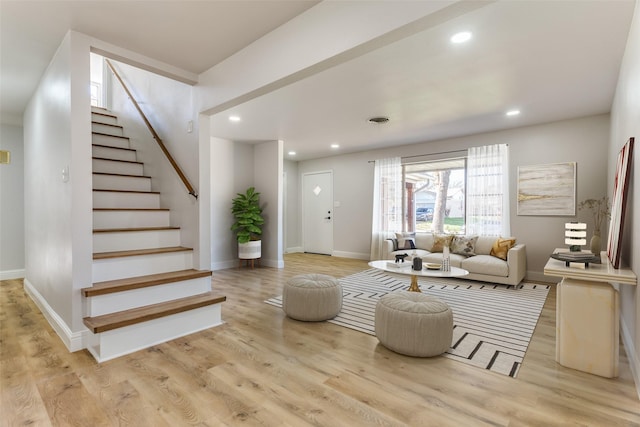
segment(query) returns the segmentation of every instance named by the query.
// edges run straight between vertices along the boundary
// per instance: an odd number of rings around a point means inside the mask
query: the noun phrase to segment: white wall
[[[199,162],[198,121],[193,109],[192,98],[192,86],[125,64],[111,61],[149,121],[184,174],[199,194]],[[199,250],[201,242],[204,247],[209,245],[208,234],[199,233],[199,209],[198,202],[188,191],[152,136],[135,107],[118,81],[113,77],[111,108],[119,117],[119,124],[124,126],[126,136],[130,137],[132,148],[137,149],[137,159],[144,163],[144,175],[151,176],[152,190],[161,192],[161,207],[171,209],[171,226],[179,226],[181,230],[181,245],[193,248],[197,268],[208,269],[209,263],[199,266]],[[188,132],[188,122],[192,122],[192,131]]]
[[[262,265],[280,268],[284,268],[283,251],[283,144],[280,140],[258,144],[254,146],[254,185],[261,194],[261,204],[263,208],[263,216],[265,220],[262,237]]]
[[[0,150],[10,151],[11,164],[0,164],[0,280],[4,280],[24,277],[25,258],[24,249],[24,211],[23,207],[24,201],[24,164],[23,131],[22,126],[6,124],[0,124]]]
[[[334,213],[334,254],[367,259],[370,253],[373,165],[370,160],[394,156],[412,156],[456,150],[465,150],[469,147],[503,143],[509,144],[510,156],[510,179],[511,221],[512,234],[521,242],[527,244],[528,278],[550,280],[541,273],[549,255],[555,247],[564,247],[564,223],[576,219],[587,222],[590,230],[594,229],[588,212],[578,212],[577,216],[564,217],[520,216],[516,215],[517,167],[523,165],[542,164],[564,162],[577,162],[577,200],[602,197],[607,191],[607,177],[606,164],[602,161],[606,157],[609,128],[609,115],[598,115],[589,117],[469,136],[446,140],[299,162],[298,175],[321,170],[334,170],[334,200],[341,203]]]
[[[629,188],[629,196],[623,231],[623,238],[621,256],[623,265],[630,266],[637,276],[640,275],[640,211],[638,204],[638,188],[640,188],[640,2],[636,1],[636,5],[614,100],[611,115],[611,135],[608,148],[608,179],[607,186],[610,198],[612,194],[618,152],[630,137],[635,137],[634,155],[631,166],[632,170]],[[637,286],[619,285],[621,300],[621,332],[638,391],[640,397],[640,293]]]
[[[92,233],[91,180],[90,99],[87,88],[89,80],[89,41],[80,34],[68,32],[47,69],[26,109],[24,117],[24,145],[25,167],[24,173],[25,251],[25,287],[69,349],[74,350],[81,348],[82,314],[80,288],[91,285]],[[63,171],[68,172],[65,179]]]
[[[283,164],[285,179],[283,190],[284,194],[284,199],[283,226],[285,243],[284,244],[284,253],[302,252],[302,243],[300,234],[299,217],[298,211],[300,203],[299,194],[299,183],[298,162],[288,160],[284,160]]]

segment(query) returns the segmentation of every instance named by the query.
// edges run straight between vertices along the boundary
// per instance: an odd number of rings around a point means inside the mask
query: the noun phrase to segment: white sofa
[[[516,286],[524,279],[526,272],[526,248],[524,244],[516,244],[508,250],[506,261],[491,254],[491,249],[498,238],[487,236],[479,236],[475,243],[474,256],[466,256],[453,253],[450,254],[450,266],[466,269],[470,273],[462,278],[468,279]],[[395,239],[388,239],[383,259],[393,260],[397,254],[408,254],[410,258],[417,256],[423,259],[423,263],[442,263],[443,254],[439,252],[431,252],[435,236],[431,233],[415,233],[415,249],[396,249],[399,242]]]

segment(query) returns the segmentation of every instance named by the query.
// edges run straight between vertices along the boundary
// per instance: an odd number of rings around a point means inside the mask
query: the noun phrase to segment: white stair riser
[[[180,251],[167,253],[102,259],[93,261],[92,276],[92,283],[98,282],[154,274],[190,269],[193,268],[193,257],[192,251]]]
[[[170,225],[170,211],[93,211],[93,225],[94,229],[134,228],[147,227],[166,227]]]
[[[110,135],[119,136],[123,136],[123,128],[120,126],[113,126],[105,124],[99,123],[92,123],[92,132],[95,132]]]
[[[96,113],[97,112],[92,112],[91,117],[91,121],[94,122],[108,124],[117,125],[117,117],[109,115]]]
[[[222,324],[221,313],[221,304],[215,304],[149,321],[97,334],[87,333],[87,348],[98,362],[102,362],[187,335]]]
[[[93,233],[93,250],[95,253],[155,248],[180,246],[180,229],[169,229],[167,230],[152,230],[138,231],[98,233]]]
[[[113,137],[106,135],[92,134],[92,143],[95,144],[108,146],[120,148],[130,148],[130,143],[129,139],[125,138]]]
[[[93,174],[93,189],[119,190],[132,191],[151,191],[151,180],[147,177],[136,177],[112,175]]]
[[[101,191],[93,191],[93,208],[150,208],[155,209],[160,208],[160,194],[158,193],[121,192]]]
[[[137,175],[142,176],[144,173],[143,163],[132,163],[115,161],[98,159],[93,159],[92,164],[93,172],[98,173],[108,173],[130,175]]]
[[[92,145],[92,156],[94,157],[110,159],[114,160],[133,161],[137,161],[136,154],[135,150],[108,147]]]
[[[91,297],[85,299],[87,306],[85,312],[87,316],[93,317],[159,303],[201,294],[211,291],[211,278],[208,277],[194,279],[120,292]]]

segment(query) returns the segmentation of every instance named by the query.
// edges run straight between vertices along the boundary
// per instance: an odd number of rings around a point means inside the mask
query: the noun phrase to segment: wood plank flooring
[[[555,289],[550,292],[518,377],[514,379],[443,358],[414,358],[398,355],[378,345],[377,338],[325,322],[307,323],[287,319],[281,310],[262,301],[281,293],[283,283],[293,275],[315,272],[341,277],[367,269],[365,261],[305,254],[285,255],[285,269],[241,268],[213,272],[213,290],[228,297],[221,310],[226,324],[98,365],[86,350],[70,354],[32,301],[25,294],[21,280],[2,281],[0,287],[0,358],[1,388],[0,426],[73,426],[228,426],[251,425],[276,426],[602,426],[640,426],[640,404],[623,349],[620,355],[620,378],[606,379],[562,367],[555,362]]]

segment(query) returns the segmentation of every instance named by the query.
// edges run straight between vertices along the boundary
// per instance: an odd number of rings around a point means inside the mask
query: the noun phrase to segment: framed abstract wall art
[[[630,138],[622,148],[618,155],[617,164],[615,172],[611,211],[611,219],[609,231],[607,251],[608,257],[613,267],[617,269],[620,265],[620,254],[624,221],[629,183],[629,178],[633,156],[634,138]]]
[[[576,212],[576,162],[571,162],[563,163],[521,166],[518,167],[517,187],[517,215],[552,216],[573,216]]]

